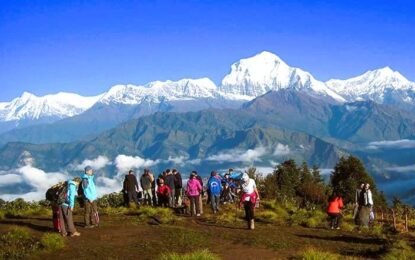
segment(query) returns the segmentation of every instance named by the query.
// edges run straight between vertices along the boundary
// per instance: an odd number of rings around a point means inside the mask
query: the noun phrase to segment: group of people
[[[375,218],[373,208],[373,200],[372,193],[370,189],[370,184],[361,182],[356,190],[355,195],[355,205],[353,214],[353,218],[356,225],[360,226],[367,227],[373,222]],[[332,229],[340,229],[342,217],[342,210],[344,207],[343,199],[341,195],[336,191],[330,196],[327,209],[327,213],[329,217],[330,227]]]
[[[203,204],[202,199],[205,193],[203,180],[196,171],[192,171],[185,187],[180,172],[175,169],[172,170],[168,169],[164,171],[156,179],[148,169],[146,169],[138,181],[134,171],[131,169],[125,177],[123,184],[123,191],[125,203],[130,206],[133,203],[175,208],[184,208],[188,210],[190,215],[199,217],[203,212]],[[89,166],[87,166],[83,175],[67,182],[67,192],[64,202],[57,206],[59,227],[58,230],[64,236],[81,236],[75,227],[72,214],[75,204],[75,197],[80,195],[84,205],[84,214],[85,228],[92,228],[97,227],[99,223],[99,219],[97,207],[97,194],[94,179],[94,170]],[[206,191],[208,195],[207,203],[209,203],[215,215],[220,209],[220,203],[232,202],[236,197],[236,193],[240,192],[240,199],[239,206],[244,208],[249,230],[254,228],[254,209],[256,204],[259,199],[259,194],[254,180],[248,177],[246,173],[236,182],[230,178],[231,170],[222,178],[216,171],[212,171],[206,186]]]

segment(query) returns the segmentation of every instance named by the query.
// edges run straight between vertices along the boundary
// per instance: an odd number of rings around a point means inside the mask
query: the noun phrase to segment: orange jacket
[[[343,201],[341,197],[336,197],[334,200],[330,201],[327,209],[327,213],[340,213],[340,211],[343,207]]]

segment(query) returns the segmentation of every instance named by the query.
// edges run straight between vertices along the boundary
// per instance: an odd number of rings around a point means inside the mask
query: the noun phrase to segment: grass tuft
[[[329,260],[336,260],[340,259],[340,256],[332,253],[320,251],[312,248],[307,250],[300,255],[298,259],[307,260],[322,260],[320,259]]]
[[[171,253],[166,254],[162,254],[159,259],[162,260],[219,260],[220,258],[206,249],[202,250],[199,250],[192,253],[183,254]]]
[[[56,233],[45,233],[41,238],[40,243],[43,248],[44,249],[48,251],[53,251],[61,249],[65,246],[65,242],[63,237],[60,234]]]

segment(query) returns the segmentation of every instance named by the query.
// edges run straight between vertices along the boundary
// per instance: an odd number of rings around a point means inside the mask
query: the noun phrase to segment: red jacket
[[[164,184],[165,185],[159,186],[158,185],[158,189],[157,192],[159,196],[168,196],[171,192],[171,190],[169,186]]]
[[[341,197],[336,197],[334,200],[330,201],[327,209],[327,213],[333,213],[335,214],[340,213],[340,212],[344,205],[343,206],[343,201]]]

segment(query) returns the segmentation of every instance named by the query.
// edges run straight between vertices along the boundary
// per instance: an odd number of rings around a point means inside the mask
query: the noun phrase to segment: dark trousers
[[[245,216],[245,217],[248,222],[248,223],[252,220],[254,219],[254,207],[255,205],[250,201],[246,201],[248,202],[244,202]]]
[[[134,191],[127,191],[128,201],[128,205],[133,202],[135,202],[137,204],[139,203],[137,195],[137,193],[134,189]]]
[[[329,218],[330,220],[330,224],[332,228],[335,228],[340,227],[342,218],[342,215],[339,213],[328,213]]]
[[[161,196],[159,195],[158,199],[159,207],[169,207],[170,197],[171,196]]]
[[[97,215],[98,213],[96,201],[91,202],[87,201],[85,201],[85,213],[84,217],[85,225],[88,226],[92,224],[93,225],[97,225]]]
[[[68,206],[62,205],[59,208],[59,209],[60,229],[62,234],[67,234],[67,232],[71,233],[75,233],[76,231],[73,220],[72,211]],[[66,228],[67,225],[67,230]]]
[[[191,215],[200,214],[201,214],[201,210],[200,203],[201,205],[200,198],[201,196],[199,195],[197,196],[189,196],[190,201],[190,205]]]

